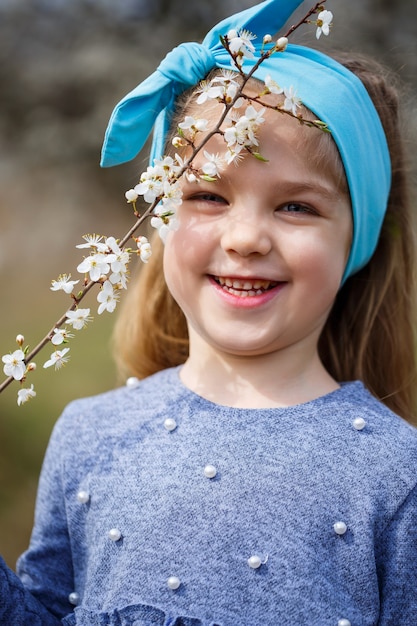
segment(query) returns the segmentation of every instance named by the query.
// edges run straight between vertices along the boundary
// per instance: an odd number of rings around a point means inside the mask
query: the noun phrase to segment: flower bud
[[[125,196],[127,201],[130,202],[134,202],[137,200],[138,196],[137,192],[133,189],[129,189],[131,190],[126,191]]]
[[[276,45],[276,49],[279,51],[284,51],[286,48],[288,44],[288,39],[285,37],[280,37],[277,41]]]
[[[36,363],[32,362],[28,364],[27,369],[28,373],[30,371],[35,371],[37,366],[36,367]]]
[[[272,40],[272,38],[270,34],[266,34],[263,39],[263,44],[267,44],[271,42]]]
[[[189,173],[185,175],[187,176],[186,177],[188,181],[188,182],[193,183],[197,182],[198,180],[197,176],[193,173]]]
[[[25,340],[23,335],[22,334],[18,334],[16,337],[16,343],[21,347],[23,344]]]
[[[187,142],[182,138],[178,136],[175,136],[172,141],[172,145],[176,148],[178,148],[183,147],[187,145]]]

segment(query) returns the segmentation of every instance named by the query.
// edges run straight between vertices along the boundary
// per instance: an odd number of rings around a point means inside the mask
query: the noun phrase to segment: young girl
[[[292,84],[303,101],[303,122],[319,119],[330,127],[331,135],[265,107],[256,140],[263,160],[248,155],[224,165],[212,181],[183,176],[177,229],[168,232],[165,245],[154,243],[153,256],[126,300],[116,333],[119,363],[138,383],[69,405],[55,428],[43,466],[31,547],[19,560],[18,577],[4,566],[0,573],[2,625],[163,626],[409,626],[417,621],[417,433],[410,424],[415,406],[415,370],[413,329],[414,265],[409,206],[395,92],[378,69],[356,58],[340,57],[338,61],[307,48],[289,46],[261,64],[245,90],[254,99],[265,84]],[[160,110],[152,152],[157,157],[173,149],[166,131],[175,105],[171,134],[185,115],[196,118],[203,87],[192,88],[212,70],[209,79],[225,80],[226,59],[217,38],[234,27],[262,35],[281,26],[299,2],[269,0],[218,25],[200,45],[190,43],[172,52],[152,77],[126,97],[114,111],[104,145],[104,166],[132,158],[139,150]],[[224,107],[213,99],[204,104],[204,114],[212,128]],[[224,136],[216,134],[206,144],[208,154],[225,154]],[[282,95],[270,91],[265,100],[272,105],[282,102]],[[192,166],[202,169],[207,157],[199,153]],[[253,67],[260,55],[260,45],[248,61]]]

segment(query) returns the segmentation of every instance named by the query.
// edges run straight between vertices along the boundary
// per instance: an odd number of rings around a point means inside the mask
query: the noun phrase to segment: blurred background
[[[251,0],[93,0],[0,0],[0,286],[1,300],[0,355],[16,350],[15,335],[21,332],[32,348],[69,306],[68,295],[50,292],[50,281],[65,272],[77,277],[76,266],[82,259],[82,251],[74,249],[86,232],[122,237],[134,220],[124,197],[125,190],[135,185],[139,173],[146,169],[146,153],[133,163],[104,171],[98,165],[102,139],[112,107],[123,95],[149,74],[168,51],[183,40],[200,41],[210,27],[228,14],[256,4]],[[114,317],[106,312],[71,341],[71,361],[62,371],[42,370],[42,364],[52,352],[48,346],[38,358],[38,369],[27,382],[34,382],[37,398],[19,408],[16,403],[17,385],[11,385],[0,397],[0,552],[13,568],[18,555],[26,548],[31,530],[38,474],[50,431],[66,403],[77,397],[98,393],[116,384],[109,342]],[[359,51],[375,56],[393,69],[403,81],[406,132],[415,176],[417,147],[417,5],[415,0],[329,0],[326,7],[335,13],[335,22],[330,39],[320,38],[319,49],[339,48]],[[315,46],[315,28],[310,26],[297,34],[296,41]],[[84,304],[97,310],[94,294]],[[313,3],[304,2],[299,13],[304,14]]]

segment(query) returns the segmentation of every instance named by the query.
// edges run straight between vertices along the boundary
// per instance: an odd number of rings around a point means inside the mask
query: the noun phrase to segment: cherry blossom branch
[[[319,13],[324,10],[324,5],[327,0],[323,0],[317,3],[299,22],[294,25],[292,25],[284,36],[284,37],[289,38],[292,33],[304,24],[311,23],[309,19],[312,15]]]
[[[99,281],[90,280],[84,287],[80,293],[76,296],[72,294],[73,303],[59,319],[54,324],[50,330],[36,346],[27,354],[23,360],[26,365],[30,363],[41,350],[51,341],[55,329],[59,329],[66,322],[68,311],[74,311],[87,294],[95,284],[99,284]],[[127,232],[121,240],[119,245],[124,246],[138,229],[144,221],[150,214],[158,202],[156,201],[149,206],[142,216],[140,216],[132,227]],[[13,376],[8,376],[0,385],[0,393],[6,389],[15,379]]]
[[[100,285],[98,314],[115,309],[119,296],[119,290],[127,288],[128,263],[133,250],[124,246],[133,238],[137,245],[136,253],[146,264],[151,254],[150,244],[145,236],[133,236],[147,218],[151,218],[151,226],[157,228],[163,240],[169,231],[177,227],[176,210],[181,203],[182,192],[178,183],[183,175],[194,182],[201,180],[214,181],[220,174],[224,158],[204,152],[207,162],[199,169],[193,167],[194,160],[215,135],[221,135],[227,146],[227,164],[241,158],[241,150],[263,161],[258,151],[257,129],[264,120],[262,116],[266,108],[291,116],[302,124],[328,132],[327,126],[319,120],[308,120],[296,111],[302,105],[292,87],[282,88],[268,76],[265,80],[264,90],[256,96],[245,94],[244,89],[262,63],[273,54],[283,52],[288,44],[288,37],[303,24],[315,23],[317,27],[316,36],[328,35],[333,15],[322,8],[326,0],[318,3],[296,24],[274,43],[270,35],[264,35],[260,57],[249,72],[243,72],[242,65],[245,57],[253,57],[254,47],[251,41],[255,37],[247,31],[230,31],[220,39],[231,58],[236,73],[224,70],[208,83],[203,80],[196,103],[201,105],[207,100],[214,100],[223,105],[223,110],[214,127],[208,129],[208,121],[187,116],[179,126],[179,136],[173,139],[173,147],[188,147],[191,152],[185,161],[178,154],[157,160],[141,176],[138,185],[125,193],[127,201],[132,204],[136,221],[121,239],[91,235],[84,235],[85,242],[77,248],[90,248],[90,253],[76,268],[84,277],[84,288],[76,294],[72,289],[80,280],[70,281],[71,275],[61,275],[57,281],[52,281],[52,291],[62,290],[72,297],[72,304],[44,337],[30,352],[28,347],[22,350],[24,338],[21,334],[15,338],[20,349],[2,357],[4,373],[8,376],[0,385],[0,393],[15,380],[25,382],[28,373],[37,367],[31,360],[50,342],[55,346],[67,343],[73,336],[68,330],[67,325],[79,331],[91,320],[90,309],[80,309],[79,305],[95,284]],[[58,369],[68,361],[69,347],[55,351],[43,366]],[[22,404],[36,395],[32,386],[18,390],[18,405]],[[261,98],[269,94],[283,94],[283,105],[272,105]],[[149,205],[141,216],[137,210],[136,202],[140,194]],[[242,116],[236,113],[242,106],[242,99],[250,103]],[[313,22],[309,18],[317,12],[319,18]],[[200,132],[204,133],[201,141],[195,142]],[[255,110],[254,104],[262,105],[263,109]]]

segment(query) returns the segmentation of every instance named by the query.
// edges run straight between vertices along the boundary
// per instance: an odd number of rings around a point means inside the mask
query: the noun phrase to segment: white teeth
[[[228,291],[227,292],[237,296],[245,298],[246,297],[251,296],[260,295],[265,292],[264,291],[260,289],[255,291],[256,290],[236,290],[225,285],[224,284],[223,289],[223,290]]]
[[[216,276],[215,279],[221,285],[225,291],[243,297],[259,295],[268,289],[275,286],[277,283],[272,281],[264,280],[235,279]]]

